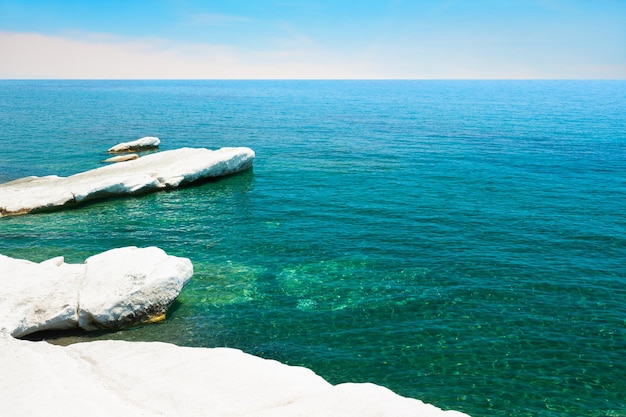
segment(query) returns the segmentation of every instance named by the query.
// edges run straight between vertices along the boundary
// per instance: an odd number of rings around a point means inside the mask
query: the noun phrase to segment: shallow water
[[[623,354],[626,343],[626,83],[621,81],[195,81],[92,82],[66,81],[0,81],[0,183],[27,175],[70,174],[99,166],[111,145],[149,135],[160,136],[163,148],[249,146],[257,152],[254,170],[196,187],[133,198],[102,201],[73,210],[0,219],[0,253],[38,261],[63,254],[70,263],[114,247],[157,245],[171,254],[191,258],[196,272],[163,323],[115,333],[65,337],[56,343],[103,338],[167,341],[190,346],[228,346],[316,371],[331,382],[371,381],[443,408],[461,410],[475,416],[626,416],[626,360]]]

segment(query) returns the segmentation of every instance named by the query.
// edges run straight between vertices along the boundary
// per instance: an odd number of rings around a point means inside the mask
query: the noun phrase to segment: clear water
[[[0,253],[37,261],[63,254],[70,263],[115,247],[157,245],[172,254],[191,258],[196,273],[168,314],[167,322],[114,333],[65,337],[65,343],[96,338],[167,341],[190,346],[228,346],[295,365],[306,365],[333,383],[370,381],[447,409],[461,410],[475,416],[626,416],[626,81],[131,81],[1,81],[0,86],[0,183],[27,175],[70,174],[100,166],[110,145],[150,135],[161,137],[162,150],[185,147],[249,146],[258,153],[253,171],[191,188],[134,198],[103,201],[73,210],[0,219]]]

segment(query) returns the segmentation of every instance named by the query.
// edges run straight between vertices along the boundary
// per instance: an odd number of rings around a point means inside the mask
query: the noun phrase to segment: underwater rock
[[[247,169],[252,166],[255,155],[253,149],[242,147],[213,150],[202,148],[184,148],[151,154],[122,164],[109,165],[67,177],[50,176],[40,177],[28,177],[0,184],[0,216],[25,214],[33,212],[50,210],[79,205],[88,201],[111,197],[153,192],[166,189],[173,189],[199,180],[233,174]]]
[[[106,159],[102,162],[110,163],[114,163],[123,162],[131,160],[138,159],[139,157],[138,155],[134,153],[129,153],[131,154],[124,155],[120,155]]]

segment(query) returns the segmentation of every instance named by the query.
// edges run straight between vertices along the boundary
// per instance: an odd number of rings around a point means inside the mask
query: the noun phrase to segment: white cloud
[[[185,78],[216,76],[221,75],[214,68],[234,60],[233,52],[223,47],[205,47],[203,60],[190,57],[178,51],[175,45],[156,40],[144,40],[126,41],[113,37],[94,35],[86,35],[81,39],[49,36],[32,33],[14,33],[0,32],[0,54],[6,58],[0,66],[0,76],[4,78],[164,78],[180,77]]]
[[[358,72],[348,60],[342,61],[323,50],[310,45],[291,45],[289,49],[258,51],[249,51],[226,45],[177,43],[160,39],[141,39],[130,40],[104,35],[84,35],[79,40],[75,35],[71,37],[51,36],[34,33],[0,32],[0,78],[9,79],[57,78],[66,79],[251,79],[274,78],[343,78],[354,77]]]

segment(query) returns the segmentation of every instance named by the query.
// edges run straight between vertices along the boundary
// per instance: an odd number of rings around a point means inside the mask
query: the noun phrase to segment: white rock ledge
[[[154,342],[96,341],[61,347],[42,342],[30,342],[12,338],[37,330],[71,327],[84,321],[87,328],[96,323],[109,323],[109,318],[124,317],[119,311],[141,311],[147,299],[171,298],[191,275],[191,264],[187,259],[168,256],[158,248],[121,248],[91,257],[82,265],[65,264],[62,257],[38,263],[0,256],[0,370],[0,416],[73,416],[264,417],[459,417],[468,415],[454,411],[444,411],[415,399],[402,397],[385,388],[371,384],[342,384],[333,386],[309,370],[263,359],[229,348],[194,348]]]
[[[184,148],[156,153],[119,164],[109,165],[67,177],[50,176],[42,177],[28,177],[0,184],[0,216],[24,214],[32,212],[43,211],[78,205],[87,201],[110,197],[145,193],[174,188],[203,179],[233,174],[247,169],[252,166],[255,154],[252,149],[244,147],[213,149],[200,148]]]
[[[95,416],[242,417],[459,417],[467,415],[453,411],[444,411],[415,399],[404,398],[385,388],[371,384],[342,384],[333,386],[308,369],[288,366],[272,360],[266,360],[229,348],[191,348],[156,342],[97,341],[62,347],[42,342],[28,342],[0,334],[0,415],[38,417],[58,416],[73,417]]]
[[[136,151],[159,148],[158,147],[160,143],[160,139],[156,137],[144,137],[134,141],[121,143],[114,146],[109,149],[108,152],[112,153]]]

